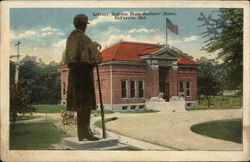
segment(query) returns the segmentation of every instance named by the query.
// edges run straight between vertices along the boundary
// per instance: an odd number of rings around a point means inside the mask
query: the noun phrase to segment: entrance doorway
[[[169,101],[169,84],[166,79],[167,79],[167,72],[168,68],[164,67],[160,67],[159,70],[159,82],[160,92],[163,92],[164,94],[163,98],[167,101]]]

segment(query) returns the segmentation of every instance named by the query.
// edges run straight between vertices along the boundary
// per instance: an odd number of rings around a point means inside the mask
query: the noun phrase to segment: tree
[[[12,61],[10,61],[10,70],[9,74],[10,80],[10,84],[14,84],[15,82],[15,75],[16,67],[16,63]]]
[[[30,93],[27,88],[26,88],[22,82],[18,82],[18,84],[17,85],[13,84],[10,85],[10,119],[12,122],[12,126],[10,127],[14,128],[15,127],[15,123],[17,115],[17,113],[25,114],[26,113],[30,113],[36,110],[31,106],[31,98]]]
[[[225,89],[234,90],[238,89],[242,91],[243,69],[243,8],[220,8],[217,15],[213,18],[212,14],[205,16],[202,12],[197,20],[203,22],[203,24],[199,26],[205,30],[202,35],[206,40],[205,45],[202,49],[210,53],[218,52],[217,60],[218,59],[224,60],[221,64],[220,67],[223,71],[223,77],[224,85],[227,85]],[[216,11],[212,12],[215,13]]]
[[[221,80],[222,78],[221,71],[222,70],[218,69],[218,65],[215,60],[211,60],[207,59],[208,60],[201,59],[196,62],[199,62],[198,77],[197,81],[198,83],[198,93],[199,103],[204,97],[207,101],[207,105],[209,108],[212,103],[212,97],[216,96],[221,90]]]
[[[23,80],[29,91],[31,91],[32,96],[31,98],[32,104],[56,104],[59,102],[60,98],[60,73],[54,63],[50,65],[45,64],[42,62],[38,62],[33,58],[29,59],[29,57],[26,57],[25,60],[22,60],[22,64],[20,66],[20,79]]]

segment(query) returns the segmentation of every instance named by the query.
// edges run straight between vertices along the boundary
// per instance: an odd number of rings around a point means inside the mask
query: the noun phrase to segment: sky
[[[204,29],[197,27],[202,23],[197,21],[198,17],[202,11],[205,15],[209,15],[213,11],[218,9],[212,8],[10,8],[10,54],[14,56],[17,52],[17,48],[15,45],[18,40],[21,41],[20,50],[21,59],[24,55],[36,56],[46,63],[53,61],[60,62],[62,57],[62,53],[66,45],[66,39],[73,29],[74,31],[73,20],[74,16],[80,13],[87,15],[90,23],[87,28],[86,33],[93,41],[97,41],[102,45],[103,49],[122,40],[135,42],[159,44],[166,44],[166,17],[174,24],[178,26],[179,34],[177,35],[169,30],[167,32],[167,41],[168,45],[178,48],[184,52],[187,53],[195,58],[204,57],[212,58],[216,57],[216,54],[209,54],[204,51],[201,51],[202,46],[204,46],[204,40],[200,35]],[[138,14],[142,18],[140,20]]]

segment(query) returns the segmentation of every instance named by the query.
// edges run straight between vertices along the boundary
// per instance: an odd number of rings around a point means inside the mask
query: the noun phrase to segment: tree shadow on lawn
[[[226,120],[214,121],[203,123],[198,124],[194,125],[190,128],[193,132],[206,136],[225,140],[238,143],[242,143],[242,119],[234,119],[232,120]]]

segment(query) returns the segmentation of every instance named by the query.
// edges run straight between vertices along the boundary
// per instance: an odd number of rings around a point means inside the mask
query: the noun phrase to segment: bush
[[[67,111],[61,110],[61,115],[63,119],[62,118],[62,123],[65,125],[75,125],[76,124],[76,120],[74,112]]]
[[[21,81],[20,83],[19,81],[18,85],[12,84],[10,86],[10,119],[13,123],[12,122],[13,126],[12,128],[14,128],[15,120],[16,122],[17,113],[23,114],[24,115],[26,113],[31,113],[35,111],[31,104],[31,97],[30,93]]]

